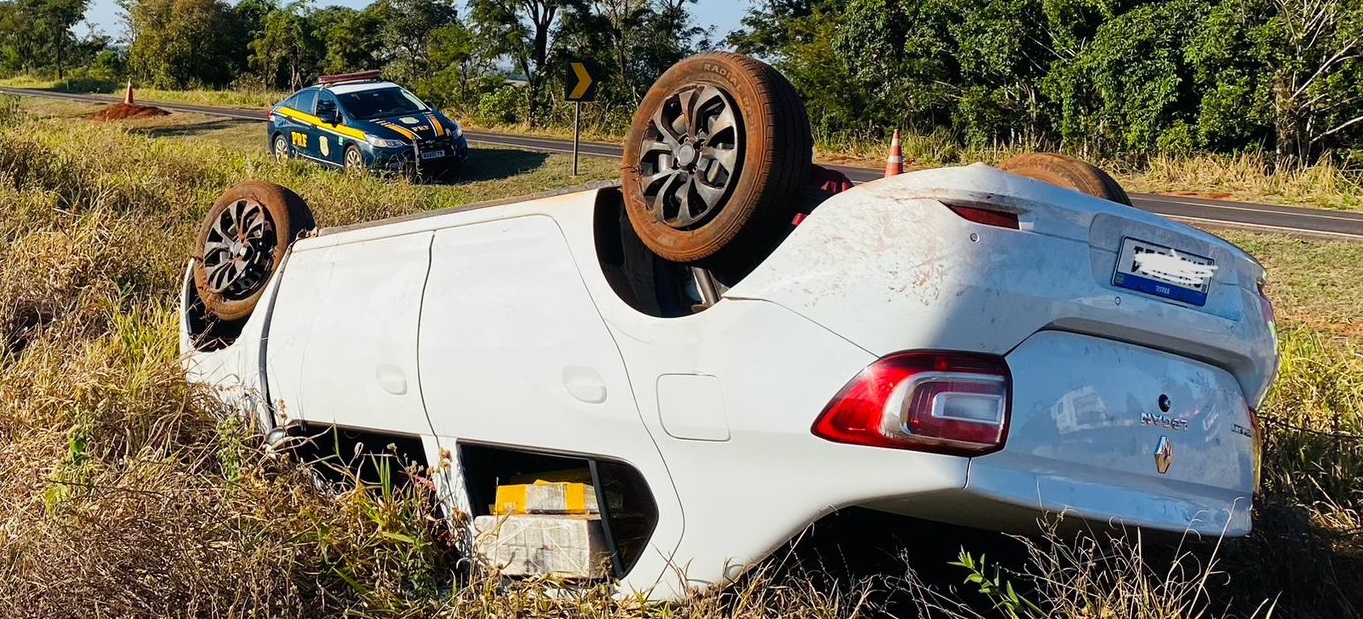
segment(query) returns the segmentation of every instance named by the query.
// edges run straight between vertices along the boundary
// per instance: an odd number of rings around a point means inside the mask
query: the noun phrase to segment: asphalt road
[[[1207,226],[1278,232],[1297,236],[1331,238],[1363,242],[1363,213],[1359,213],[1162,195],[1132,193],[1131,197],[1135,207],[1177,220]],[[546,152],[572,153],[572,141],[507,134],[464,132],[468,139],[472,142]],[[172,111],[191,112],[220,117],[252,121],[265,120],[265,110],[244,109],[154,102],[146,102]],[[97,103],[121,101],[120,96],[76,94],[39,90],[0,88],[0,94],[40,97]],[[622,149],[617,145],[584,141],[580,146],[580,154],[587,156],[620,158]],[[882,177],[883,170],[832,165],[856,182],[864,182]]]

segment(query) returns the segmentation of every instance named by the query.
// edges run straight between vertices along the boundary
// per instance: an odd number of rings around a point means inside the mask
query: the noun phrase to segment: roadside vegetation
[[[1223,234],[1261,258],[1270,273],[1284,355],[1281,375],[1263,411],[1267,445],[1255,534],[1245,541],[1191,543],[1182,554],[1151,550],[1137,538],[1045,535],[1006,560],[973,545],[947,561],[864,578],[818,569],[765,571],[723,595],[707,595],[690,604],[660,606],[610,598],[603,588],[545,599],[546,582],[506,585],[490,577],[458,577],[468,568],[445,549],[445,531],[416,492],[348,486],[320,490],[303,467],[265,453],[251,427],[220,410],[209,395],[185,383],[177,358],[177,289],[200,217],[223,188],[252,177],[292,186],[309,201],[321,225],[342,224],[615,177],[619,163],[585,158],[583,177],[571,178],[568,158],[507,150],[474,150],[464,178],[450,186],[423,186],[338,173],[303,164],[273,165],[254,125],[183,115],[118,123],[87,122],[93,105],[24,106],[0,97],[0,506],[0,616],[32,617],[480,617],[557,618],[868,617],[887,610],[899,616],[1030,618],[1347,617],[1363,609],[1363,485],[1363,305],[1363,246],[1239,232]]]

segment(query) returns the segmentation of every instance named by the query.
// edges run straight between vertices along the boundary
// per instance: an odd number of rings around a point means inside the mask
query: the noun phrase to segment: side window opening
[[[620,189],[616,186],[599,190],[594,215],[594,234],[598,260],[605,277],[619,297],[637,311],[652,316],[666,318],[685,316],[698,312],[715,303],[726,288],[707,271],[668,261],[656,255],[645,246],[629,223]]]
[[[315,109],[315,103],[317,99],[317,90],[312,89],[302,91],[296,95],[296,105],[291,107],[305,113],[312,114]]]
[[[328,425],[316,427],[304,425],[290,432],[294,438],[293,453],[304,463],[313,467],[320,477],[330,483],[345,485],[356,479],[371,487],[402,486],[410,482],[409,471],[423,471],[427,465],[425,451],[420,437],[416,436],[374,432]]]
[[[604,538],[611,555],[611,572],[616,579],[628,573],[642,556],[658,521],[658,508],[647,483],[639,472],[627,464],[576,456],[542,453],[509,448],[459,443],[460,461],[473,517],[493,515],[498,485],[533,483],[538,480],[588,483],[595,492]]]
[[[201,352],[212,352],[229,346],[239,337],[246,320],[224,321],[209,313],[198,293],[192,277],[185,277],[183,296],[185,311],[185,321],[189,337],[194,350]]]

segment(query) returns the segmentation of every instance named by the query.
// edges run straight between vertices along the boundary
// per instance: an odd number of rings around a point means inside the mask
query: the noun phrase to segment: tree
[[[223,0],[120,0],[127,13],[132,42],[129,51],[129,61],[132,69],[140,76],[160,86],[170,88],[185,88],[194,85],[227,86],[234,77],[239,60],[233,57],[240,34],[232,8]]]
[[[36,23],[40,32],[45,33],[53,50],[58,79],[64,79],[65,62],[63,56],[67,47],[75,38],[70,29],[82,20],[89,4],[89,0],[27,0],[30,4],[35,5]]]
[[[413,81],[429,76],[431,66],[428,54],[433,35],[437,30],[457,23],[457,13],[452,0],[380,0],[370,7],[380,27],[380,35],[384,49],[388,51],[385,67],[395,78],[407,81]]]
[[[295,2],[265,15],[263,32],[249,44],[252,51],[251,65],[259,69],[264,83],[279,86],[281,73],[286,77],[288,90],[292,91],[300,88],[306,75],[312,75],[324,54],[321,44],[313,37],[313,30],[308,26],[305,5],[301,2]]]
[[[834,49],[846,4],[843,0],[768,0],[755,6],[743,20],[743,30],[728,34],[728,42],[741,52],[768,58],[790,79],[805,101],[815,128],[824,132],[857,131],[875,123],[870,100],[873,92],[855,77],[844,55]]]
[[[7,72],[13,73],[30,72],[36,68],[37,62],[36,49],[37,43],[30,34],[37,30],[35,15],[31,12],[31,6],[18,0],[0,1],[0,66]]]
[[[461,23],[453,23],[432,32],[427,52],[431,67],[431,75],[422,94],[442,102],[456,102],[464,107],[473,103],[474,83],[480,76],[490,73],[493,68],[493,59],[483,51],[475,34]]]
[[[582,10],[582,0],[470,0],[471,16],[474,27],[496,53],[509,55],[517,68],[527,81],[528,119],[532,124],[537,120],[547,76],[546,71],[552,35],[562,13],[568,10]]]
[[[374,11],[368,9],[361,11],[342,7],[332,6],[319,11],[312,21],[315,38],[326,42],[326,54],[322,64],[322,71],[326,73],[342,73],[380,68],[382,61],[377,51],[381,48],[381,20]]]

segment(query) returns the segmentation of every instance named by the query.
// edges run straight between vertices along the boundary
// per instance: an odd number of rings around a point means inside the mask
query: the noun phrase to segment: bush
[[[528,112],[528,105],[525,88],[519,85],[505,84],[481,95],[478,101],[475,115],[480,121],[493,124],[516,123],[525,119]]]

